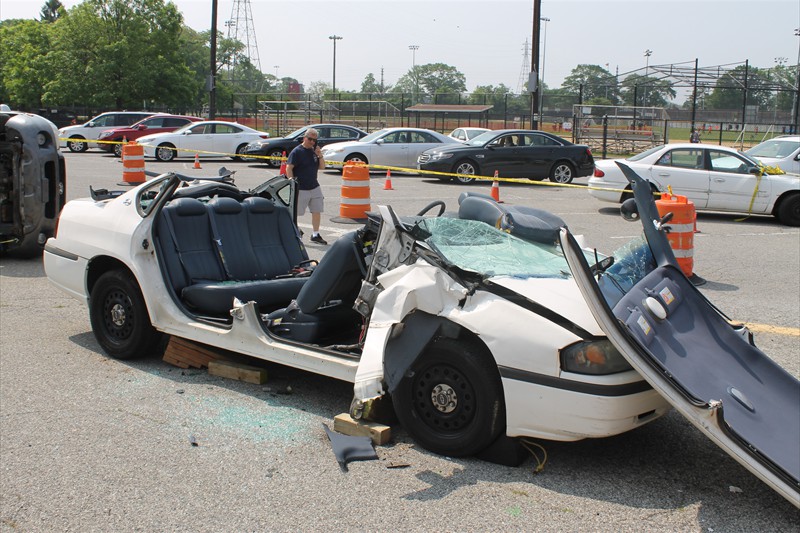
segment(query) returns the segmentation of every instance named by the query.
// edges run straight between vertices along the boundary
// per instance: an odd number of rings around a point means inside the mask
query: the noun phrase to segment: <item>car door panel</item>
[[[761,214],[767,210],[771,193],[770,188],[770,181],[767,175],[760,177],[750,172],[751,166],[748,162],[728,153],[713,150],[709,150],[709,158],[711,166],[710,175],[710,187],[708,209],[743,211],[750,211]]]
[[[641,172],[657,185],[660,190],[667,191],[670,186],[675,194],[684,195],[695,204],[695,208],[704,208],[708,205],[709,187],[709,173],[705,165],[705,154],[703,149],[695,148],[688,149],[676,149],[666,153],[653,165],[645,169],[632,165],[633,170]]]

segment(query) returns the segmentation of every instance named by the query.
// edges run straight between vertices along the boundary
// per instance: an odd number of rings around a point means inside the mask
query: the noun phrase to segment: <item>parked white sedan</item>
[[[202,158],[216,158],[228,156],[236,160],[240,159],[238,154],[242,153],[250,142],[269,138],[269,134],[237,123],[222,121],[204,121],[193,123],[175,131],[144,136],[138,139],[138,143],[144,146],[144,156],[153,157],[160,161],[170,161],[176,158],[192,158],[196,155]]]
[[[487,128],[475,127],[462,127],[454,129],[447,135],[462,142],[466,142],[479,135],[486,132],[491,130]]]
[[[385,128],[377,131],[358,140],[327,145],[321,150],[326,161],[326,167],[341,169],[343,163],[353,161],[360,161],[368,164],[404,168],[414,172],[418,156],[429,149],[442,147],[447,144],[461,144],[457,140],[437,132],[425,129],[413,128]]]
[[[767,140],[743,152],[751,157],[756,158],[766,165],[776,166],[788,173],[800,174],[800,136],[782,136]]]
[[[765,173],[760,162],[731,148],[715,145],[686,143],[657,146],[628,159],[624,162],[641,176],[650,182],[652,189],[665,193],[670,186],[674,194],[687,196],[694,204],[697,211],[719,211],[773,215],[783,224],[800,227],[800,179],[795,175]],[[595,162],[594,176],[588,180],[589,194],[603,201],[619,203],[631,196],[628,182],[614,160],[601,160]]]

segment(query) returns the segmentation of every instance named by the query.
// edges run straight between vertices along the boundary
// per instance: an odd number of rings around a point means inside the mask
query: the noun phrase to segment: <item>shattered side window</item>
[[[559,249],[555,246],[528,242],[501,231],[483,222],[443,217],[426,219],[420,222],[420,227],[431,234],[424,242],[449,262],[465,270],[476,272],[488,276],[506,276],[524,278],[537,277],[553,277],[564,278],[568,277],[569,268]]]
[[[614,263],[598,278],[598,284],[608,304],[612,307],[637,283],[656,268],[656,264],[649,246],[643,235],[628,242],[613,253]]]

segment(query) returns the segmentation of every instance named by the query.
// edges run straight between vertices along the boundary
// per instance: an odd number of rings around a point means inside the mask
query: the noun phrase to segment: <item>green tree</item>
[[[712,92],[705,100],[705,107],[715,109],[741,109],[743,105],[745,81],[747,85],[747,99],[746,104],[764,107],[769,105],[772,94],[772,90],[767,87],[771,86],[767,70],[754,67],[747,68],[742,65],[736,67],[719,78]]]
[[[362,82],[361,87],[361,93],[368,94],[383,94],[391,90],[391,86],[387,87],[384,85],[377,83],[373,73],[369,73]]]
[[[43,22],[54,22],[64,11],[63,4],[58,0],[46,0],[46,1],[40,12],[40,20]]]
[[[454,67],[440,63],[417,65],[399,79],[392,92],[416,93],[423,95],[447,94],[462,93],[466,91],[466,77]]]
[[[594,99],[602,98],[610,102],[614,102],[618,101],[618,88],[615,76],[599,65],[580,64],[571,71],[570,75],[566,77],[562,85],[562,89],[573,95],[577,96],[582,93],[583,102],[588,102]]]
[[[162,0],[86,0],[70,10],[56,22],[55,53],[51,59],[57,75],[46,84],[45,101],[54,104],[80,102],[98,107],[139,108],[144,100],[168,106],[182,106],[193,100],[197,90],[196,79],[185,63],[179,48],[182,28],[182,16],[173,3]]]
[[[53,73],[47,54],[51,47],[52,25],[29,19],[9,21],[0,24],[0,60],[0,100],[11,103],[15,107],[33,109],[41,107],[43,102],[44,87],[52,77]]]
[[[621,95],[623,104],[633,106],[634,104],[634,96],[636,96],[636,105],[640,106],[657,107],[666,107],[670,100],[674,99],[677,94],[669,80],[665,79],[658,79],[637,74],[630,74],[621,83],[622,88]]]

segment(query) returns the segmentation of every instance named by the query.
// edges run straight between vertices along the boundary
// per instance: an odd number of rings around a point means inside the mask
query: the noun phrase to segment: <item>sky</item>
[[[391,86],[415,64],[442,63],[455,67],[465,75],[468,92],[480,85],[504,85],[517,92],[523,72],[525,42],[532,38],[533,0],[373,0],[309,1],[249,0],[262,72],[291,77],[307,85],[316,81],[333,82],[333,34],[343,38],[336,41],[336,88],[357,91],[368,73]],[[748,60],[751,66],[767,69],[782,60],[789,66],[800,62],[800,38],[794,33],[800,26],[800,0],[695,0],[691,2],[672,0],[541,0],[541,16],[551,20],[541,23],[540,68],[547,87],[556,88],[577,64],[594,64],[622,74],[651,65],[691,64],[697,59],[700,67],[740,64]],[[199,31],[211,28],[211,0],[173,0],[184,16],[185,24]],[[15,18],[37,18],[45,0],[0,0],[0,20]],[[218,29],[226,33],[225,21],[233,19],[234,0],[218,0]],[[69,9],[81,0],[60,0]]]

